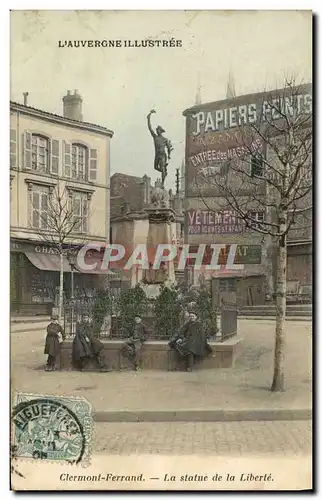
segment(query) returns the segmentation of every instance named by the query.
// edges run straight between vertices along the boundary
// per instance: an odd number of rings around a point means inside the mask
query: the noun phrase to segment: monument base
[[[149,340],[143,345],[142,354],[142,370],[151,370],[180,371],[184,369],[183,363],[178,358],[177,354],[174,350],[169,348],[168,341],[155,341]],[[228,368],[233,367],[236,359],[239,353],[241,338],[235,337],[223,342],[218,342],[210,341],[210,345],[213,349],[213,355],[208,357],[196,366],[196,370],[209,369]],[[124,343],[122,340],[103,340],[104,348],[102,353],[102,357],[109,368],[113,370],[118,370],[127,368],[132,369],[131,363],[121,355],[121,348]],[[72,340],[68,339],[61,344],[60,370],[72,370]],[[93,371],[98,371],[99,369],[95,363],[87,365],[86,370]]]

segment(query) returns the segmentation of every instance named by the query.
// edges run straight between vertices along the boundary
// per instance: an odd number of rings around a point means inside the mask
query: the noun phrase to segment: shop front
[[[10,260],[11,310],[11,314],[28,315],[50,315],[53,307],[57,306],[59,291],[60,267],[60,257],[56,249],[42,243],[32,243],[11,239]],[[95,271],[84,273],[78,270],[76,266],[72,267],[65,254],[63,258],[64,270],[64,299],[67,300],[71,297],[72,289],[72,282],[71,275],[73,272],[74,284],[74,298],[83,300],[92,297],[102,278],[102,273]]]

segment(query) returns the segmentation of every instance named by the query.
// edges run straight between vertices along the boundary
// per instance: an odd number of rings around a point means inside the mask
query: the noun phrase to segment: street
[[[93,448],[96,453],[106,453],[119,455],[140,454],[167,454],[229,456],[241,456],[259,454],[267,456],[306,455],[311,455],[311,421],[275,421],[273,422],[213,422],[197,422],[115,423],[102,423],[94,425]]]
[[[45,357],[43,353],[45,335],[38,332],[25,333],[11,332],[11,348],[12,390],[38,394],[82,396],[89,400],[95,412],[116,412],[120,421],[94,423],[92,452],[126,455],[131,453],[174,454],[237,455],[252,454],[309,455],[311,451],[311,422],[307,420],[242,421],[237,414],[236,421],[226,422],[122,422],[124,412],[145,410],[149,414],[162,410],[198,410],[202,419],[202,411],[228,410],[233,411],[257,410],[270,411],[311,409],[311,356],[312,329],[310,322],[286,322],[286,345],[285,368],[286,389],[285,393],[271,393],[269,389],[272,377],[274,340],[274,321],[240,320],[238,326],[242,343],[242,348],[234,368],[196,371],[192,373],[156,371],[97,373],[61,372],[47,373],[43,371]]]

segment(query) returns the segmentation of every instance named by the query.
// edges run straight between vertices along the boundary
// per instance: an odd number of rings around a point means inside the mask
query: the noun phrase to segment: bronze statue
[[[151,114],[155,113],[155,110],[151,110],[149,114],[147,115],[148,127],[154,141],[155,151],[154,169],[161,172],[162,180],[162,188],[164,188],[164,182],[167,175],[167,167],[171,158],[170,155],[173,150],[171,142],[166,138],[162,135],[166,131],[160,126],[156,126],[156,133],[153,129],[151,125]]]

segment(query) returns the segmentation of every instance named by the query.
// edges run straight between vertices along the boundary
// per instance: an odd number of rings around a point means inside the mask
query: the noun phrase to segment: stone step
[[[255,316],[257,315],[248,316],[240,315],[238,319],[238,320],[243,321],[248,321],[246,320],[253,321],[264,321],[275,322],[276,317],[275,315],[269,316],[268,315],[264,316]],[[286,316],[286,321],[290,321],[297,322],[299,321],[308,323],[312,321],[312,316],[297,316],[289,315],[291,316]]]
[[[239,316],[248,316],[246,317],[254,316],[275,317],[276,315],[276,310],[259,310],[255,311],[247,310],[248,311],[243,310],[239,312]],[[297,311],[287,310],[286,312],[286,316],[289,317],[293,316],[300,317],[312,317],[312,311]]]
[[[303,421],[312,419],[312,408],[287,410],[282,408],[257,410],[257,409],[250,410],[248,409],[242,410],[221,410],[216,408],[209,410],[201,409],[169,410],[135,410],[131,411],[125,410],[118,411],[110,410],[96,410],[93,415],[94,421],[98,423],[107,422],[228,422],[261,421]]]
[[[49,322],[50,318],[50,316],[11,316],[10,321],[11,324],[27,324],[31,323],[32,324],[36,323]]]
[[[312,305],[311,303],[309,304],[287,304],[287,309],[294,309],[301,310],[312,309]],[[252,310],[261,309],[271,309],[276,307],[275,304],[263,304],[261,305],[245,306],[241,309],[254,309]]]
[[[32,324],[19,324],[11,325],[10,329],[11,333],[25,333],[27,334],[31,332],[37,332],[41,331],[45,332],[46,329],[49,323],[49,321],[45,321],[47,322]]]
[[[276,316],[276,306],[272,305],[259,305],[255,306],[246,306],[239,309],[239,316]],[[287,305],[286,310],[286,316],[303,316],[308,317],[312,316],[312,304],[300,304],[296,305]]]

